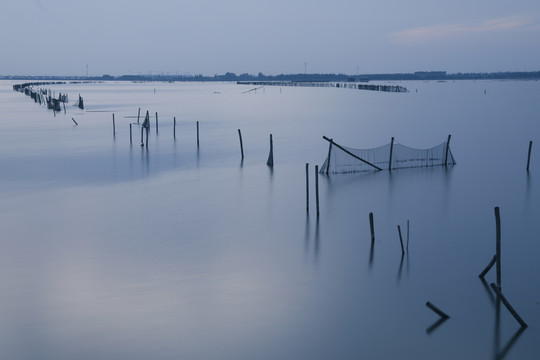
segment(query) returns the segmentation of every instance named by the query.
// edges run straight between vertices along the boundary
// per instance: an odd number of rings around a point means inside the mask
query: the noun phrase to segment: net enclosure
[[[393,137],[390,143],[377,148],[365,149],[358,149],[340,145],[325,136],[322,137],[329,142],[329,146],[327,158],[321,168],[320,173],[325,174],[347,173],[369,171],[389,170],[405,168],[424,167],[455,165],[456,163],[449,146],[451,136],[449,135],[448,140],[434,147],[423,149],[412,148],[395,142]]]

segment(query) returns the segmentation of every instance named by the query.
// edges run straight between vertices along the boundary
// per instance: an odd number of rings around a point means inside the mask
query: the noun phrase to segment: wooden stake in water
[[[528,326],[524,321],[517,313],[510,304],[507,300],[502,293],[500,289],[495,283],[491,283],[490,285],[493,290],[501,301],[513,316],[520,324],[524,328]]]
[[[157,112],[155,113],[156,117],[156,134],[158,134],[158,114]]]
[[[113,136],[114,138],[116,134],[115,127],[115,116],[113,112],[112,117],[113,132]]]
[[[403,255],[405,252],[403,243],[401,230],[399,225],[397,226],[398,230],[399,236],[402,252]]]
[[[130,144],[132,144],[132,125],[130,122],[129,126],[130,130]]]
[[[176,117],[174,117],[173,120],[173,138],[176,139]]]
[[[75,124],[75,125],[79,125],[78,124],[73,117],[72,120]]]
[[[371,211],[369,214],[369,218],[371,234],[371,240],[372,244],[373,244],[375,240],[374,229],[374,221],[373,214]]]
[[[146,148],[148,148],[148,143],[149,133],[149,129],[147,126],[146,131]]]
[[[529,171],[530,159],[531,156],[532,144],[534,142],[530,141],[529,144],[528,155],[527,166],[526,168],[527,172]]]
[[[309,163],[306,163],[305,170],[306,168],[306,209],[308,213],[309,211],[309,175],[308,173]]]
[[[197,147],[199,147],[199,121],[197,121]]]
[[[500,288],[501,286],[501,229],[500,216],[499,207],[495,207],[496,229],[496,264],[497,280],[497,284]]]
[[[392,137],[391,140],[390,152],[389,163],[389,168],[387,169],[391,170],[392,164],[393,149],[394,141],[394,137]]]
[[[270,151],[269,156],[267,161],[267,165],[271,167],[273,167],[274,164],[273,159],[273,143],[272,134],[270,134]]]
[[[445,157],[445,161],[444,165],[447,166],[448,160],[449,147],[451,136],[452,135],[448,135],[447,143],[446,146]]]
[[[430,302],[426,302],[426,306],[432,310],[436,313],[442,318],[446,319],[449,318],[449,315],[448,315],[441,310]]]
[[[241,131],[242,130],[238,129],[239,139],[240,143],[241,157],[242,161],[244,158],[243,143],[242,138]]]
[[[140,118],[140,114],[141,108],[138,109],[137,124],[141,123],[139,122]]]
[[[317,217],[319,217],[319,177],[318,178],[319,173],[318,169],[318,165],[316,165],[315,168],[315,179],[316,197],[316,209]]]

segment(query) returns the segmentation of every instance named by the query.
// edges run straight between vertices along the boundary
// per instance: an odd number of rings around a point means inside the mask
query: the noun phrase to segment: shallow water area
[[[61,84],[46,87],[70,96],[65,111],[55,114],[10,88],[16,82],[0,81],[0,170],[0,290],[0,357],[12,359],[254,359],[402,358],[407,359],[537,359],[540,355],[540,291],[538,287],[540,239],[538,226],[540,165],[535,135],[540,129],[539,81],[395,82],[408,88],[410,93],[388,93],[348,89],[268,86],[261,88],[231,83],[142,83],[120,82]],[[315,215],[315,165],[322,165],[329,148],[323,134],[348,147],[369,148],[389,143],[391,137],[410,147],[427,148],[444,142],[449,134],[457,166],[319,176],[320,216]],[[495,205],[501,208],[502,236],[502,291],[529,327],[523,331],[504,306],[498,306],[488,284],[495,281],[494,267],[483,284],[477,276],[495,254]],[[151,119],[148,146],[141,146],[141,125],[147,110]],[[438,316],[425,306],[429,300],[451,316],[437,325]],[[267,167],[270,133],[273,139],[274,168]],[[529,140],[534,140],[530,171],[525,171]],[[375,217],[375,243],[371,243],[368,213]],[[408,250],[402,257],[397,226],[401,228]],[[306,212],[306,162],[309,166],[309,208]],[[84,98],[85,111],[73,106],[79,94]],[[241,160],[238,129],[242,132],[245,158]]]

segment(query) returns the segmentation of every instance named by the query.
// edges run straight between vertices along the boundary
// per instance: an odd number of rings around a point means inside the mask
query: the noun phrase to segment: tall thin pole
[[[527,166],[526,168],[527,172],[529,171],[530,159],[531,156],[532,144],[534,142],[530,141],[529,144],[528,155]]]
[[[445,161],[444,165],[447,166],[448,160],[449,145],[450,143],[451,135],[448,135],[446,150],[445,155]]]
[[[329,144],[329,148],[328,152],[327,161],[326,174],[328,174],[329,173],[330,163],[331,150],[332,150],[333,139],[330,139]]]
[[[155,116],[156,114],[156,121],[155,119],[156,123],[156,134],[158,134],[158,114],[156,111]]]
[[[116,134],[115,127],[115,116],[113,112],[112,117],[113,132],[113,136],[114,138]]]
[[[238,130],[240,145],[241,155],[242,161],[244,158],[243,144],[241,131],[239,128]]]
[[[176,139],[176,117],[174,117],[173,122],[173,138]]]
[[[131,123],[129,124],[130,130],[130,144],[132,144],[132,125]]]
[[[370,227],[371,233],[371,240],[372,244],[373,244],[375,240],[374,227],[374,219],[373,214],[371,211],[369,214]]]
[[[394,137],[392,137],[391,140],[390,152],[389,163],[389,168],[387,169],[391,170],[392,162],[393,149],[394,141]]]
[[[196,125],[197,123],[197,147],[199,147],[199,121],[197,121]]]
[[[137,124],[141,123],[139,122],[140,118],[140,114],[141,108],[138,109]]]
[[[306,172],[306,209],[308,213],[309,211],[309,175],[308,173],[309,163],[306,163],[306,168],[305,166]]]
[[[270,134],[270,151],[269,156],[267,161],[267,165],[271,167],[273,167],[273,141],[272,134]]]
[[[318,177],[319,173],[318,169],[318,165],[315,165],[315,178],[316,196],[316,209],[317,217],[319,217],[319,179]]]
[[[497,284],[500,288],[501,286],[501,229],[500,216],[499,207],[495,207],[494,212],[495,210],[496,226],[496,255],[497,259],[496,262]]]

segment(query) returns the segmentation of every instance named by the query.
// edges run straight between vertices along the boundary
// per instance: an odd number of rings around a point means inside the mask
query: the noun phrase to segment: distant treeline
[[[359,75],[337,74],[291,74],[265,75],[261,73],[254,75],[245,73],[239,74],[228,72],[224,74],[211,76],[203,75],[170,75],[166,74],[154,75],[125,75],[117,76],[105,75],[97,77],[67,76],[0,76],[0,79],[7,80],[68,80],[91,81],[105,81],[109,80],[122,81],[165,81],[169,82],[176,81],[264,81],[327,82],[356,82],[404,80],[470,80],[493,79],[540,79],[540,71],[530,72],[502,72],[480,73],[448,73],[445,71],[430,71],[426,72],[405,73],[383,74],[365,74]]]

